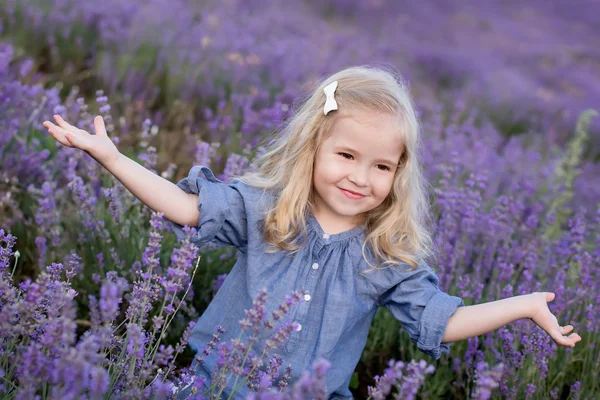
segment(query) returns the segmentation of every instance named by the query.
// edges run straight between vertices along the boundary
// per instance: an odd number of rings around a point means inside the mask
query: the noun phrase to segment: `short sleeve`
[[[213,173],[209,168],[202,166],[194,166],[190,171],[187,178],[178,181],[177,186],[186,192],[198,195],[199,218],[196,232],[191,241],[199,246],[209,242],[232,245],[242,250],[247,246],[247,238],[248,232],[246,211],[244,195],[245,191],[245,184],[237,179],[227,185],[215,177]],[[181,238],[185,236],[182,225],[169,221],[177,237]]]
[[[448,295],[439,289],[439,278],[426,262],[421,262],[415,271],[398,270],[391,275],[394,284],[380,296],[379,304],[386,307],[396,319],[400,321],[408,333],[411,340],[423,352],[431,356],[435,359],[439,359],[442,353],[449,353],[451,342],[441,343],[449,320],[459,306],[464,306],[462,299],[458,297]]]

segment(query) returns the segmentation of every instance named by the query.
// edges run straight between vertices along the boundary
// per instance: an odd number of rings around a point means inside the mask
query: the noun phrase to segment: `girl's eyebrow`
[[[337,146],[335,147],[336,151],[347,151],[354,154],[361,155],[362,154],[358,151],[346,146]],[[375,160],[375,162],[389,165],[394,166],[398,164],[398,162],[387,159],[382,158]]]

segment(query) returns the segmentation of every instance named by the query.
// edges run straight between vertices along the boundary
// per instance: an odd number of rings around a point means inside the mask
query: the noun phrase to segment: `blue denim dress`
[[[318,358],[326,358],[331,364],[326,379],[328,398],[333,399],[352,399],[349,384],[366,342],[370,326],[379,306],[385,306],[403,326],[411,339],[421,351],[437,359],[449,350],[450,343],[441,343],[449,318],[463,302],[460,298],[448,295],[439,289],[437,274],[424,262],[415,271],[407,271],[408,266],[392,267],[361,274],[370,267],[363,258],[362,245],[365,238],[364,226],[360,226],[338,234],[326,234],[312,214],[308,219],[305,245],[295,254],[284,251],[269,254],[260,227],[265,212],[272,203],[272,195],[267,191],[251,187],[238,180],[226,184],[217,179],[208,167],[194,166],[187,177],[178,182],[177,186],[188,193],[198,194],[199,221],[193,242],[201,246],[209,242],[234,246],[238,249],[237,261],[214,298],[193,329],[188,345],[197,353],[212,340],[218,324],[225,329],[221,343],[237,338],[241,331],[239,321],[245,318],[244,309],[252,309],[252,301],[263,287],[268,290],[267,309],[270,313],[293,291],[307,291],[303,299],[292,307],[286,317],[301,326],[276,353],[284,360],[282,367],[292,364],[291,386]],[[216,367],[216,349],[202,365],[193,363],[195,374],[203,376],[210,382],[211,371]],[[184,236],[181,226],[169,221],[178,237]],[[266,342],[259,340],[252,349],[260,354]],[[244,398],[250,389],[243,387],[236,397]],[[223,394],[226,399],[232,388],[227,386]]]

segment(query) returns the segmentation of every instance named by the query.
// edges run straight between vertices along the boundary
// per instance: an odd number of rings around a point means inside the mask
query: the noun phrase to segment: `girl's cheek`
[[[373,182],[375,190],[376,190],[381,194],[390,194],[388,193],[392,190],[393,184],[393,178],[384,177],[380,176],[376,176],[371,182]]]
[[[328,160],[327,164],[327,168],[333,171],[338,171],[347,170],[349,166],[339,159],[334,157],[333,157]]]
[[[350,166],[346,164],[339,162],[334,166],[336,174],[348,175],[348,174],[352,173],[352,170]]]

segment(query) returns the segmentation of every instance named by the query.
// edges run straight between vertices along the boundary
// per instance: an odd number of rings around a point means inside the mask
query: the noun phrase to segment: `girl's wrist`
[[[546,307],[546,302],[547,304],[546,297],[544,292],[533,292],[527,296],[527,301],[530,305],[528,314],[528,318],[533,319],[538,312],[542,309]]]
[[[109,159],[103,162],[99,162],[110,172],[114,172],[117,169],[123,155],[119,152],[118,152]]]

